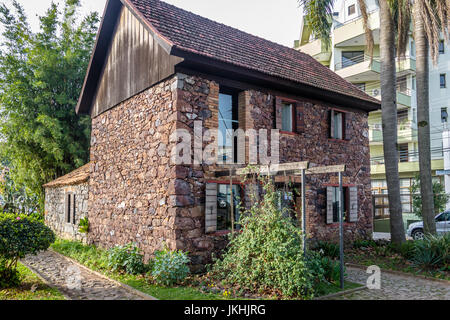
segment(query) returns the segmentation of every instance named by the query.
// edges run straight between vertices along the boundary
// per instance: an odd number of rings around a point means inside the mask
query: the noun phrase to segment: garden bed
[[[19,273],[22,280],[21,284],[18,287],[5,289],[0,289],[0,300],[65,300],[65,298],[60,292],[55,289],[51,288],[44,283],[40,278],[27,268],[23,265],[19,263],[17,269]]]
[[[229,300],[227,299],[240,300],[279,299],[279,297],[271,292],[261,292],[257,294],[231,287],[213,280],[207,275],[195,275],[189,276],[180,286],[165,287],[154,284],[149,276],[145,275],[132,275],[114,271],[108,266],[107,255],[107,251],[94,246],[90,246],[77,242],[62,240],[57,240],[52,246],[53,250],[78,262],[83,265],[104,275],[154,297],[160,300]],[[342,291],[338,284],[323,284],[320,290],[320,295],[324,296]],[[353,283],[345,282],[345,290],[361,287],[361,285]]]

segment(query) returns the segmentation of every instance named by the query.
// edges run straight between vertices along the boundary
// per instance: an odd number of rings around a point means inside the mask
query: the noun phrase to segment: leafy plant
[[[84,17],[80,16],[80,0],[66,0],[63,9],[59,11],[57,3],[52,3],[43,16],[39,17],[40,27],[39,32],[33,32],[23,8],[18,1],[0,5],[0,19],[2,34],[0,58],[0,157],[7,159],[11,178],[19,190],[25,188],[30,195],[36,195],[42,212],[44,196],[42,185],[83,165],[88,161],[90,136],[90,120],[88,116],[80,116],[75,113],[75,108],[82,86],[96,36],[99,19],[97,13],[92,13]]]
[[[433,184],[434,204],[435,212],[438,213],[444,211],[448,202],[450,199],[450,195],[445,193],[445,186],[438,181],[434,181]],[[412,195],[412,200],[413,212],[420,218],[422,218],[422,198],[420,192],[421,189],[420,184],[420,177],[421,176],[417,175],[414,180],[410,188],[410,191]]]
[[[89,232],[89,228],[90,226],[89,221],[87,217],[80,219],[79,228],[79,232],[82,233],[87,234]]]
[[[302,247],[302,233],[293,220],[285,215],[278,209],[277,202],[278,197],[272,182],[268,179],[260,178],[264,189],[264,197],[261,201],[257,201],[252,208],[241,217],[242,232],[232,237],[229,245],[221,260],[217,260],[211,270],[212,276],[223,280],[228,284],[237,286],[255,292],[268,290],[272,292],[276,292],[288,297],[296,296],[309,298],[314,295],[315,277],[322,272],[319,264],[308,263],[308,259],[304,257]]]
[[[143,256],[139,248],[131,243],[124,246],[117,246],[109,250],[108,251],[108,266],[114,271],[120,271],[125,272],[132,275],[142,274],[148,272],[148,267],[144,264],[143,260]]]
[[[439,268],[447,266],[450,262],[450,233],[443,236],[427,236],[422,240],[414,242],[414,253],[412,259],[413,263],[417,266],[424,269],[428,269]]]
[[[0,217],[0,276],[2,286],[8,284],[15,285],[18,281],[16,272],[18,260],[25,257],[28,254],[35,254],[40,251],[47,250],[51,244],[55,241],[55,235],[41,220],[31,216],[7,214],[2,214]]]
[[[188,275],[190,271],[188,265],[190,261],[188,257],[187,253],[180,251],[170,251],[166,245],[165,245],[164,249],[155,253],[155,257],[153,263],[153,269],[151,274],[155,282],[160,285],[169,286],[182,282]]]
[[[313,246],[314,250],[318,251],[323,253],[324,256],[332,258],[338,258],[340,254],[340,249],[338,244],[324,241],[317,241]]]

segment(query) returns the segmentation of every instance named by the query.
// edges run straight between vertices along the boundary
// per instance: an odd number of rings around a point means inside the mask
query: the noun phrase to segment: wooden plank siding
[[[183,61],[183,59],[169,55],[158,43],[153,37],[145,26],[135,17],[133,13],[123,6],[120,13],[114,32],[113,39],[111,43],[93,103],[93,107],[90,116],[95,117],[122,102],[161,81],[175,73],[175,65]]]

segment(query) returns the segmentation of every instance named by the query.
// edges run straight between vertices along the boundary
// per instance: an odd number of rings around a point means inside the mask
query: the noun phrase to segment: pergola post
[[[303,251],[305,256],[307,247],[306,243],[307,239],[306,232],[306,170],[302,168],[301,179],[301,190],[302,196],[301,194],[302,200],[302,205],[301,203],[302,209],[302,224],[303,246]]]
[[[342,172],[339,172],[339,195],[340,199],[339,210],[339,220],[340,228],[339,226],[340,236],[340,281],[341,289],[344,289],[344,227],[343,223],[344,217],[344,202],[343,181],[343,176]]]

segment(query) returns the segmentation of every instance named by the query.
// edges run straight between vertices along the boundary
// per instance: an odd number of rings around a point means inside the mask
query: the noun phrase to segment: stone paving
[[[450,284],[420,278],[412,276],[406,276],[381,272],[381,290],[365,290],[359,291],[342,296],[332,298],[332,300],[450,300]],[[361,269],[347,267],[347,280],[352,282],[366,285],[368,277],[371,276]]]
[[[22,260],[25,265],[30,267],[35,270],[46,280],[53,285],[63,294],[73,300],[142,300],[142,298],[128,291],[114,282],[101,277],[85,269],[80,267],[52,251],[47,251],[41,253],[36,256],[31,255]]]

